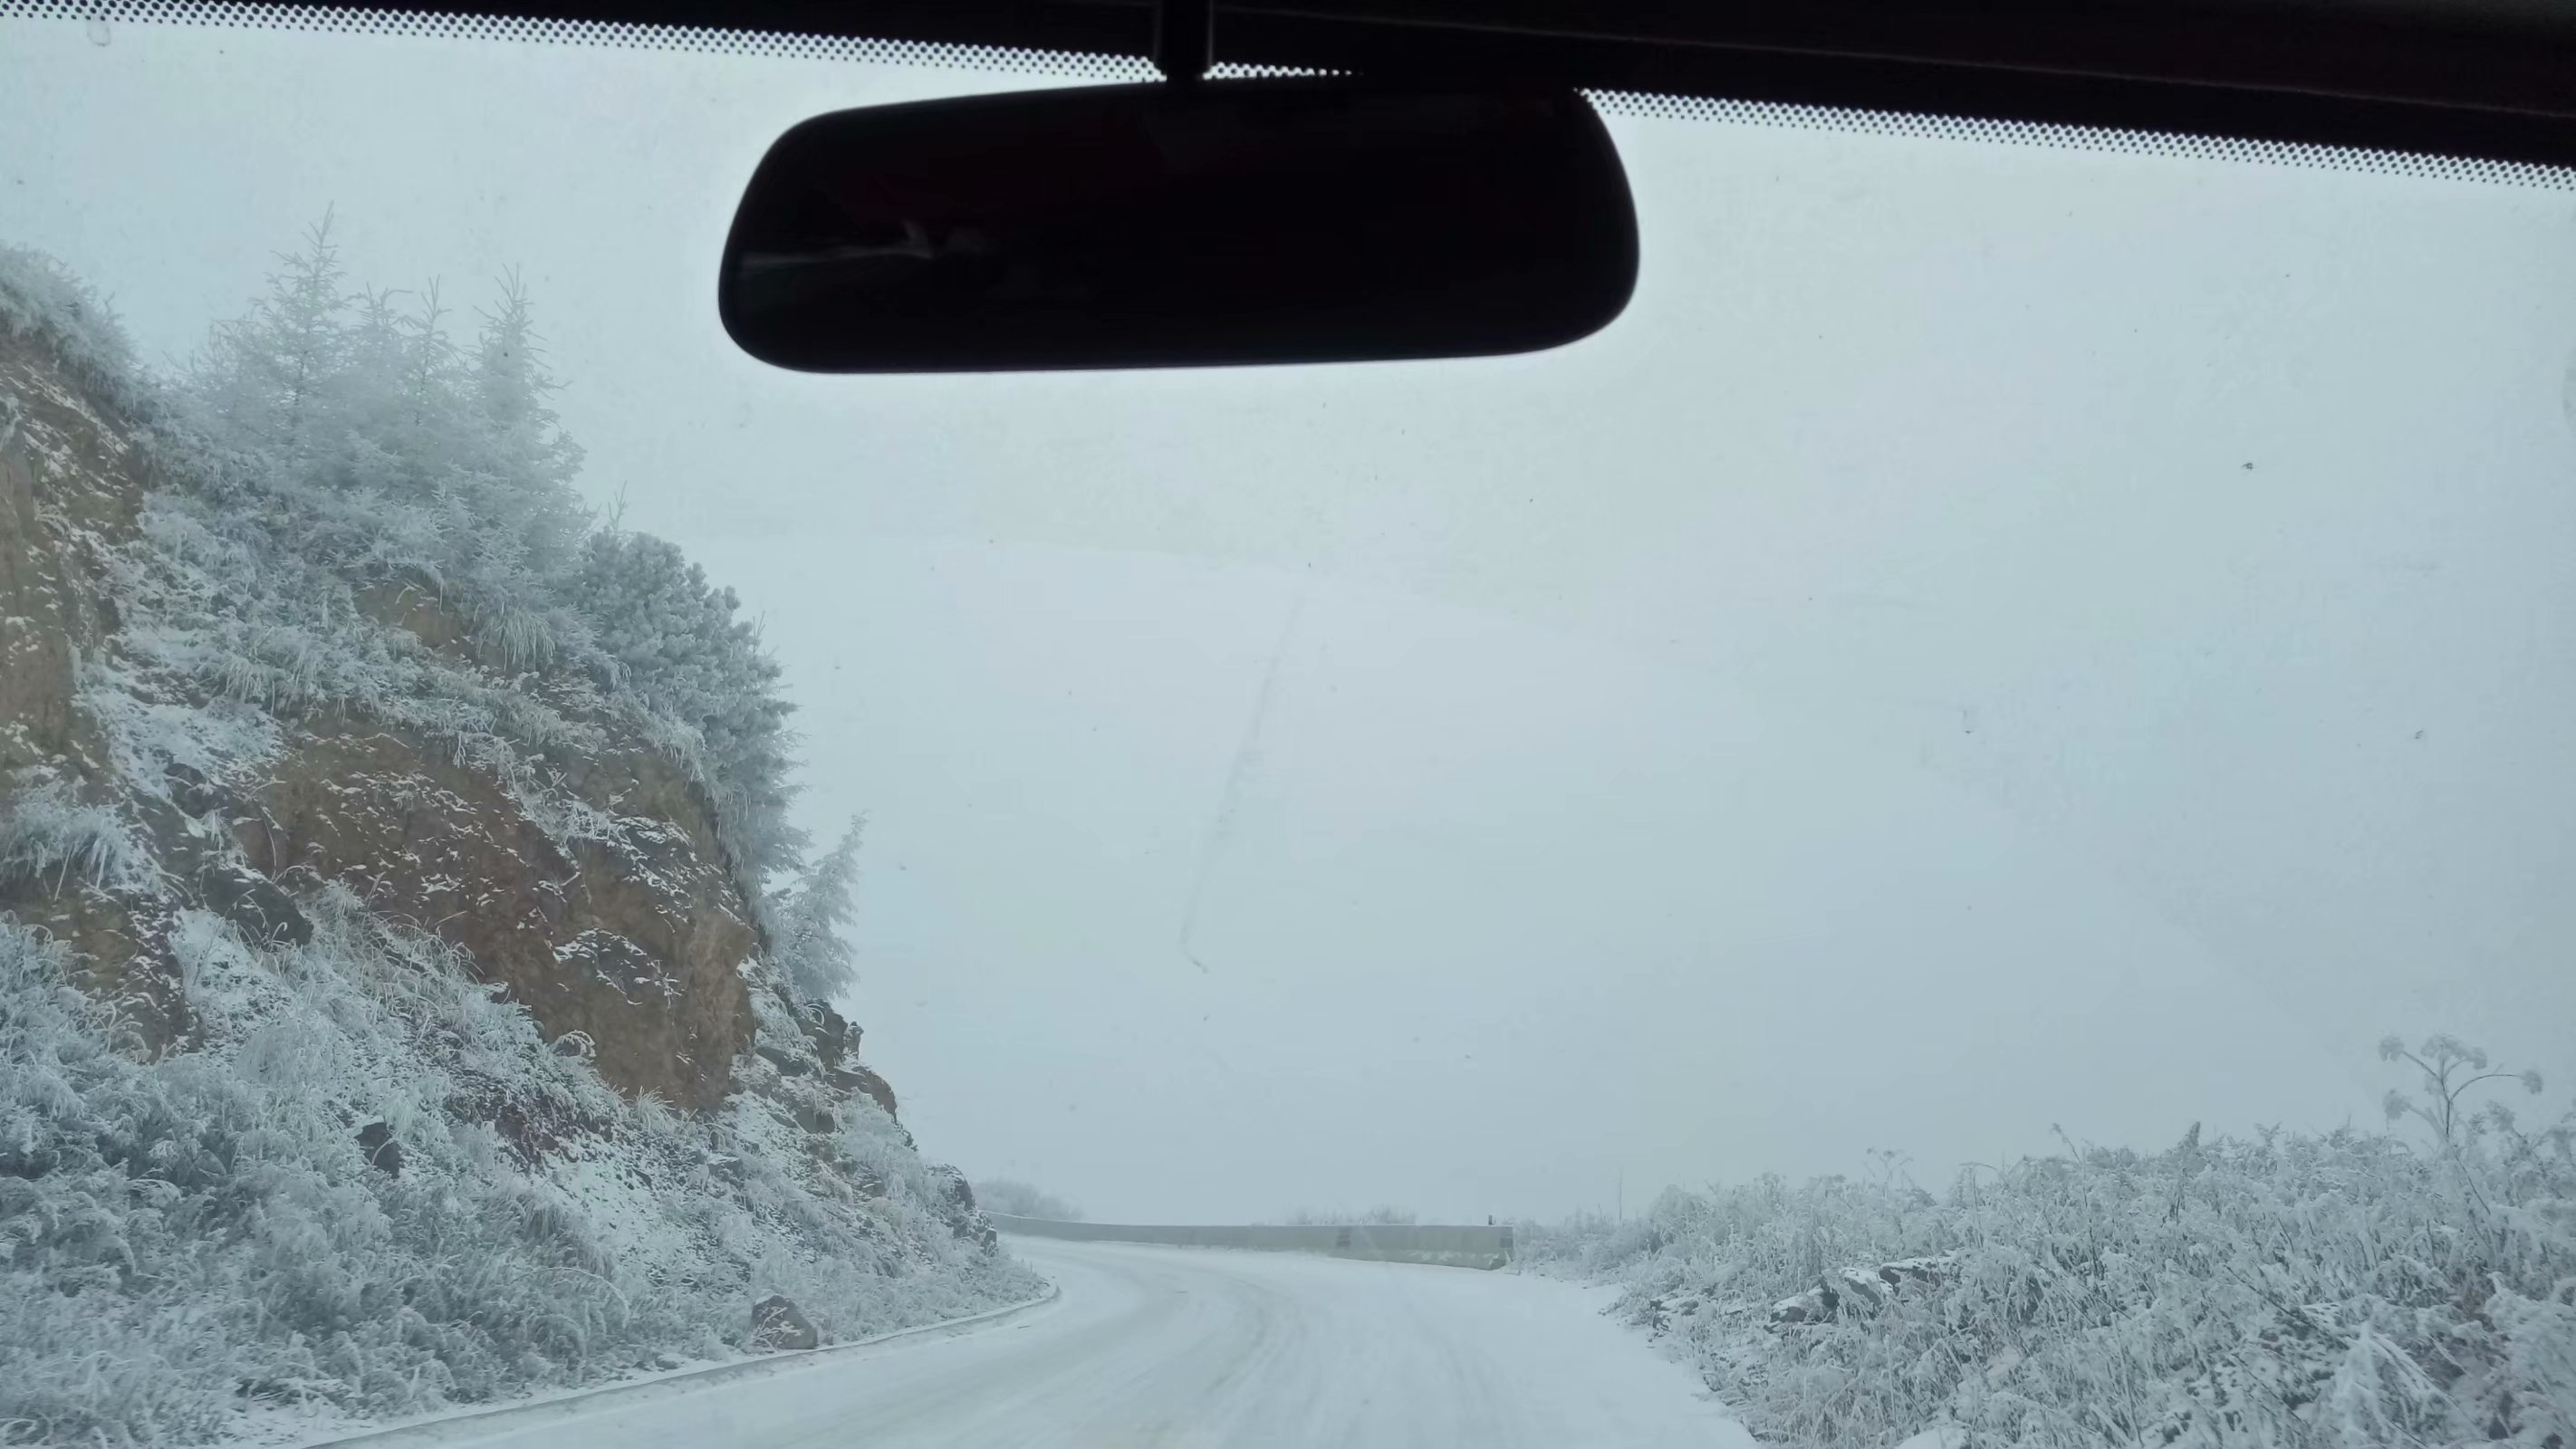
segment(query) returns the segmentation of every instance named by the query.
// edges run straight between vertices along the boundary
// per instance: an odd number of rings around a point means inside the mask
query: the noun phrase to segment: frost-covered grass
[[[149,874],[149,864],[135,843],[126,821],[113,806],[82,802],[62,780],[46,780],[0,797],[0,887],[25,880],[57,892],[70,885],[105,886],[137,884]]]
[[[1945,1194],[1926,1193],[1897,1173],[1668,1192],[1643,1219],[1523,1227],[1523,1261],[1622,1283],[1621,1311],[1685,1352],[1763,1440],[1794,1445],[1885,1446],[1945,1423],[1976,1445],[2198,1445],[2371,1446],[2499,1441],[2536,1446],[2576,1445],[2576,1161],[2567,1127],[2529,1135],[2491,1107],[2427,1144],[2361,1131],[2202,1142],[2197,1131],[2163,1153],[2071,1145],[2064,1155],[1965,1171]],[[2475,1073],[2438,1038],[2423,1051],[2425,1083],[2402,1100],[2434,1109]]]
[[[204,1044],[147,1064],[128,1054],[113,1016],[68,986],[62,949],[0,919],[0,1443],[182,1442],[218,1436],[246,1404],[300,1402],[382,1417],[647,1367],[657,1353],[722,1357],[740,1343],[752,1301],[782,1291],[838,1338],[969,1312],[1035,1290],[1026,1271],[953,1238],[939,1215],[938,1186],[898,1127],[866,1103],[844,1131],[844,1150],[877,1169],[878,1197],[816,1165],[800,1132],[771,1102],[744,1094],[715,1122],[618,1099],[578,1057],[550,1051],[524,1013],[471,982],[439,943],[385,926],[336,889],[315,902],[316,937],[305,947],[254,951],[211,915],[188,915],[178,944]],[[397,1174],[372,1165],[359,1132],[382,1122],[401,1153]]]

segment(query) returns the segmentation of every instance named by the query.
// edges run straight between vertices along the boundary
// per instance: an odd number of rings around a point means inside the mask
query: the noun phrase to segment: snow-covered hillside
[[[852,981],[845,943],[856,835],[817,855],[787,821],[793,743],[777,672],[733,603],[671,545],[587,517],[572,486],[581,454],[554,424],[527,296],[511,285],[470,326],[426,298],[359,290],[318,230],[244,317],[218,326],[182,376],[147,377],[94,295],[49,259],[0,249],[0,1442],[201,1442],[241,1428],[247,1410],[393,1416],[748,1347],[754,1303],[784,1293],[829,1337],[848,1337],[1029,1297],[1035,1276],[996,1250],[962,1177],[922,1160],[829,996]]]
[[[1869,1180],[1764,1181],[1667,1194],[1643,1217],[1522,1228],[1522,1257],[1533,1266],[1622,1284],[1619,1312],[1692,1362],[1765,1443],[1881,1449],[1907,1441],[1975,1446],[2254,1445],[2345,1449],[2494,1441],[2550,1449],[2576,1444],[2576,1117],[2535,1132],[2517,1122],[2506,1101],[2539,1078],[2493,1068],[2475,1049],[2438,1037],[2382,1049],[2410,1086],[2391,1090],[2387,1114],[2415,1136],[2359,1131],[2204,1141],[2196,1124],[2178,1145],[2154,1154],[2073,1143],[2059,1156],[1968,1168],[1939,1196],[1914,1185],[1899,1159],[1881,1154]]]

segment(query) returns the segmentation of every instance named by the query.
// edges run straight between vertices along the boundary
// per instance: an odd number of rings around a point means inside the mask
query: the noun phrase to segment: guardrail
[[[1360,1260],[1415,1263],[1489,1270],[1507,1266],[1513,1255],[1513,1230],[1510,1226],[1374,1225],[1247,1225],[1241,1226],[1123,1225],[1022,1218],[988,1211],[986,1215],[1000,1232],[1078,1241],[1097,1241],[1311,1253]]]

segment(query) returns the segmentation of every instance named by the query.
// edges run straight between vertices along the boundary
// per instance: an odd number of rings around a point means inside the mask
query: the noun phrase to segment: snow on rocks
[[[804,1350],[819,1347],[820,1337],[814,1326],[791,1300],[782,1295],[771,1295],[753,1307],[747,1346],[756,1351]]]

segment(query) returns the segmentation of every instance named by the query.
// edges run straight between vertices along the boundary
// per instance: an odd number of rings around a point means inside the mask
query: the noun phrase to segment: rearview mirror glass
[[[1508,353],[1555,346],[1598,330],[1625,307],[1638,266],[1634,212],[1618,155],[1590,105],[1576,94],[1387,89],[1345,80],[1292,79],[1041,91],[852,110],[805,121],[774,144],[749,185],[724,255],[718,301],[727,330],[750,354],[786,368],[848,372],[992,370],[1348,361]]]

